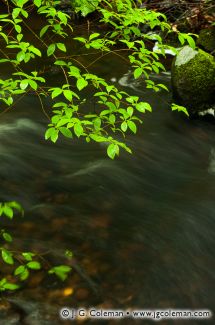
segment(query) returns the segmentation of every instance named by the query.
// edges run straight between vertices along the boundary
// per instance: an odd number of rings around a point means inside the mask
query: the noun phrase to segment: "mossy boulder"
[[[197,45],[204,50],[209,53],[213,53],[211,54],[215,55],[215,28],[212,28],[208,29],[204,29],[200,31],[198,40],[197,41]]]
[[[214,106],[215,100],[215,60],[213,56],[207,53],[200,49],[198,50],[194,50],[188,46],[184,46],[174,60],[172,66],[172,82],[173,94],[177,102],[187,108],[189,112],[194,114],[205,110],[210,108]]]

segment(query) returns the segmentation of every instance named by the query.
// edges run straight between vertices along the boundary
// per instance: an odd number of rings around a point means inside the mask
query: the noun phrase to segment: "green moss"
[[[215,28],[211,29],[204,29],[200,31],[199,37],[197,43],[200,47],[201,47],[206,51],[210,53],[214,52],[215,50]]]
[[[213,56],[201,50],[197,52],[190,49],[190,59],[187,59],[186,55],[183,57],[183,53],[179,54],[179,58],[176,59],[173,64],[172,75],[172,81],[174,94],[181,104],[185,105],[193,111],[197,111],[202,109],[202,107],[208,108],[210,104],[214,102],[215,78],[215,61]],[[184,47],[184,52],[186,54],[186,50]],[[177,59],[178,61],[181,64],[177,64]],[[183,59],[185,63],[183,65]]]

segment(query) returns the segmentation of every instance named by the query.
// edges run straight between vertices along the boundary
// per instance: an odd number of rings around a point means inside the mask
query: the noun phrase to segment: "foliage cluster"
[[[164,84],[156,83],[149,77],[154,73],[158,74],[166,69],[161,62],[167,48],[177,52],[174,48],[164,44],[159,32],[174,33],[164,14],[137,7],[133,0],[95,1],[96,8],[100,15],[100,22],[106,24],[110,27],[108,31],[102,34],[98,32],[90,33],[88,37],[74,36],[70,16],[59,9],[60,1],[36,0],[32,1],[26,0],[8,1],[8,13],[0,15],[0,36],[4,42],[1,52],[0,64],[10,63],[13,67],[13,71],[10,77],[0,79],[0,100],[9,106],[14,106],[18,96],[23,96],[30,91],[36,92],[43,106],[43,97],[50,98],[52,105],[52,114],[45,137],[55,143],[60,135],[70,138],[76,137],[83,138],[88,142],[93,141],[107,143],[107,155],[112,159],[118,154],[121,148],[131,153],[131,149],[126,145],[124,139],[127,132],[137,133],[138,124],[142,124],[142,114],[153,111],[151,106],[140,98],[124,91],[119,90],[115,85],[108,82],[95,73],[92,66],[92,70],[86,67],[76,58],[72,56],[68,47],[68,39],[78,42],[88,50],[92,49],[104,56],[113,53],[123,51],[133,71],[134,79],[143,78],[146,87],[156,91],[167,90]],[[26,65],[33,60],[43,60],[47,58],[62,71],[63,80],[62,84],[47,88],[46,78],[38,71],[27,72]],[[42,19],[43,24],[38,35],[31,27],[31,13],[36,10],[37,17]],[[90,107],[86,113],[85,88],[89,88],[95,100],[96,106],[93,111]],[[188,42],[191,47],[195,48],[195,43],[191,35],[176,31],[181,44]],[[81,2],[77,0],[75,3],[77,10],[86,10],[86,14],[91,11],[92,2],[87,1]],[[147,43],[157,41],[157,50],[148,49]],[[30,43],[27,36],[27,31],[32,33],[35,41]],[[151,31],[144,34],[142,26],[147,26]],[[178,108],[174,104],[174,109]]]

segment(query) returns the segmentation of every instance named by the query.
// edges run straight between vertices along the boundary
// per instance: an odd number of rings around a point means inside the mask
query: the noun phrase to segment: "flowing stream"
[[[112,161],[106,156],[106,145],[87,144],[79,140],[60,139],[56,144],[43,140],[47,121],[36,96],[28,95],[12,110],[0,116],[0,155],[1,201],[19,200],[25,210],[25,218],[18,217],[12,222],[7,222],[9,230],[14,234],[16,246],[43,252],[49,251],[51,263],[58,264],[64,251],[68,249],[73,251],[76,265],[68,282],[60,283],[54,278],[49,279],[41,272],[40,276],[33,275],[33,280],[21,290],[4,298],[10,303],[9,313],[2,318],[1,325],[22,324],[48,325],[61,323],[58,313],[61,306],[78,307],[98,306],[105,308],[132,309],[161,308],[196,309],[214,309],[215,297],[215,199],[215,134],[214,125],[206,121],[189,120],[182,114],[172,113],[168,107],[172,95],[162,91],[156,94],[144,90],[142,82],[135,82],[125,66],[119,66],[117,59],[107,58],[98,63],[98,71],[109,80],[114,81],[116,85],[139,96],[153,105],[153,113],[147,113],[137,135],[129,135],[126,141],[133,151],[133,155],[121,152],[120,157]],[[197,320],[183,321],[169,320],[158,324],[200,324]],[[156,77],[161,82],[170,85],[170,73]],[[66,286],[73,289],[74,293],[70,295],[63,294]],[[132,325],[134,321],[127,319],[118,323]],[[137,320],[135,323],[147,325],[151,321]],[[115,324],[115,322],[106,320],[97,324]],[[214,324],[212,320],[201,324]]]

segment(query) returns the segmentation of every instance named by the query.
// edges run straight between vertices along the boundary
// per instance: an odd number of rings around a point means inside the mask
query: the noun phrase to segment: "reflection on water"
[[[118,160],[110,161],[105,155],[105,146],[61,139],[55,144],[44,141],[45,119],[37,107],[36,98],[27,97],[17,110],[3,116],[0,126],[1,141],[0,154],[1,200],[16,200],[22,203],[26,211],[26,220],[14,228],[19,244],[23,241],[31,247],[39,249],[43,251],[49,249],[56,260],[65,248],[73,250],[77,261],[81,265],[84,276],[77,280],[75,271],[70,283],[75,286],[79,294],[66,298],[47,298],[47,304],[39,302],[53,285],[53,283],[35,286],[10,298],[24,312],[26,324],[59,324],[57,313],[58,307],[66,304],[72,307],[99,305],[115,308],[200,308],[213,309],[215,300],[214,285],[215,281],[214,268],[215,231],[214,198],[215,187],[214,168],[215,147],[214,138],[214,126],[205,122],[197,121],[188,121],[183,117],[171,113],[167,108],[170,95],[159,93],[148,98],[155,109],[154,113],[145,115],[143,126],[136,137],[131,135],[126,139],[133,151],[133,156],[122,153]],[[124,77],[124,87],[136,87],[131,78]],[[44,318],[45,313],[56,313],[55,320]],[[168,324],[185,324],[185,321],[169,321]],[[169,83],[169,77],[162,76],[164,82]],[[131,324],[132,320],[124,320],[122,324]],[[140,84],[135,92],[140,96]],[[144,92],[142,97],[147,100],[148,93]],[[196,319],[188,324],[197,324]],[[83,295],[84,289],[90,293]],[[140,324],[150,324],[142,320]],[[115,80],[121,80],[119,75]]]

